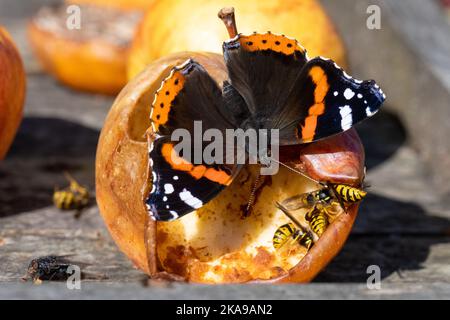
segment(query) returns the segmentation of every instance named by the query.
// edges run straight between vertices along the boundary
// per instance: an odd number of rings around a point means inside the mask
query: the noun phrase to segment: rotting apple
[[[117,98],[109,113],[99,139],[96,162],[96,195],[101,214],[113,238],[121,250],[142,270],[152,276],[199,283],[236,283],[257,282],[270,283],[293,282],[307,282],[313,279],[341,249],[351,229],[358,210],[358,205],[351,205],[346,212],[338,215],[313,247],[308,251],[299,245],[278,251],[273,249],[272,240],[275,229],[290,220],[275,206],[275,202],[296,194],[317,189],[317,185],[297,173],[282,167],[276,175],[265,178],[249,216],[244,218],[242,207],[247,205],[258,170],[258,166],[246,166],[230,186],[202,208],[172,222],[155,222],[150,219],[144,204],[144,199],[151,185],[148,164],[148,147],[145,134],[150,125],[150,103],[162,80],[166,78],[172,68],[191,58],[203,65],[209,74],[220,84],[228,77],[222,56],[212,53],[199,53],[185,52],[170,55],[153,62],[139,75],[128,84]],[[356,185],[361,183],[364,173],[364,151],[356,132],[351,130],[322,141],[301,146],[284,147],[280,150],[281,160],[319,180]]]
[[[91,5],[80,5],[80,27],[76,27],[76,19],[70,20],[75,23],[68,26],[69,17],[65,4],[54,7],[44,7],[33,17],[28,26],[28,36],[35,53],[45,70],[65,84],[76,89],[97,93],[113,95],[118,93],[126,83],[126,62],[134,32],[143,15],[142,11],[126,11],[112,7],[107,7]]]
[[[22,114],[25,97],[26,79],[23,64],[19,53],[12,39],[6,30],[0,26],[0,160],[4,158],[14,138],[22,118]]]

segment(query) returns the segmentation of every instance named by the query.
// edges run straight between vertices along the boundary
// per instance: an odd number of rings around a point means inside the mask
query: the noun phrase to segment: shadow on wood
[[[369,170],[377,166],[386,161],[396,153],[398,149],[406,143],[407,136],[404,128],[400,120],[393,114],[384,109],[367,121],[362,122],[360,125],[356,126],[357,131],[365,148],[367,169]]]
[[[65,187],[68,183],[63,175],[64,171],[68,171],[81,183],[88,186],[90,190],[94,190],[94,165],[96,148],[99,132],[97,131],[69,121],[53,118],[28,117],[24,119],[11,149],[7,157],[0,165],[0,217],[8,216],[45,207],[52,205],[52,195],[55,187]]]
[[[322,273],[316,278],[315,282],[358,282],[365,283],[369,275],[366,271],[368,266],[375,265],[380,266],[382,279],[397,273],[398,278],[402,279],[405,272],[422,269],[422,265],[429,257],[433,245],[449,243],[450,220],[445,218],[429,216],[421,207],[415,204],[398,201],[371,194],[361,207],[354,230],[342,251]],[[421,280],[416,273],[415,278],[408,275],[408,281]],[[434,261],[434,267],[440,265],[439,261]],[[423,270],[429,274],[433,270]]]

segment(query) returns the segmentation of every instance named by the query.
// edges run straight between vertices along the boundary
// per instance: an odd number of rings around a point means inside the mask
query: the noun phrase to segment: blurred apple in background
[[[224,0],[219,2],[206,0],[165,0],[156,2],[147,13],[136,34],[130,54],[127,71],[130,79],[144,69],[147,64],[156,59],[173,52],[190,51],[202,51],[222,53],[222,42],[228,39],[228,35],[222,23],[217,17],[217,13],[222,7],[231,6],[235,7],[237,27],[240,32],[245,34],[270,31],[274,33],[281,34],[297,39],[307,50],[311,57],[319,55],[334,59],[341,67],[346,67],[345,52],[344,46],[332,22],[317,0],[293,0],[289,1],[277,0]]]
[[[0,26],[0,160],[4,158],[15,136],[23,115],[23,108],[25,97],[25,92],[26,82],[24,69],[22,61],[18,51],[10,36],[6,30]]]
[[[67,11],[69,4],[41,8],[28,24],[28,34],[31,45],[38,59],[45,70],[61,82],[75,89],[97,93],[113,95],[117,94],[127,82],[126,73],[126,64],[131,43],[137,26],[144,14],[144,8],[150,5],[153,1],[89,1],[80,0],[74,1],[79,7],[71,11]],[[67,23],[69,18],[75,21],[77,13],[79,16],[79,26],[73,25],[69,28]]]

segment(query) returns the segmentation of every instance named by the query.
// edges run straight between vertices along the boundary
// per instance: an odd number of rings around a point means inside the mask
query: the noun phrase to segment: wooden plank
[[[147,288],[137,285],[112,285],[86,284],[82,286],[81,290],[68,290],[64,284],[55,284],[38,286],[9,284],[3,285],[0,291],[0,299],[20,298],[25,299],[60,299],[64,300],[77,299],[85,300],[102,299],[133,299],[176,300],[180,299],[195,300],[211,299],[224,300],[254,299],[259,300],[273,300],[277,299],[300,300],[318,299],[322,300],[339,299],[350,299],[354,300],[365,299],[448,299],[450,295],[450,284],[421,283],[419,284],[382,284],[381,290],[370,290],[364,285],[342,284],[337,285],[325,284],[282,286],[267,286],[263,285],[241,286],[197,286],[177,284],[166,287]]]

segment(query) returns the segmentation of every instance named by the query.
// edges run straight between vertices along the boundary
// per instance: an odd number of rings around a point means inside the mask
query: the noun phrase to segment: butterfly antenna
[[[218,16],[223,22],[224,23],[229,35],[231,39],[235,38],[238,34],[238,33],[236,25],[234,8],[232,7],[227,7],[223,8],[219,11]]]
[[[269,161],[273,161],[281,165],[298,174],[299,174],[304,177],[315,183],[322,185],[323,185],[323,183],[310,177],[310,176],[301,171],[294,168],[284,163],[277,160],[272,157],[267,157],[271,160]]]
[[[258,188],[258,185],[261,177],[261,173],[260,175],[259,173],[255,181],[249,198],[246,209],[246,215],[248,215],[248,213],[253,205],[255,200],[255,195]]]

